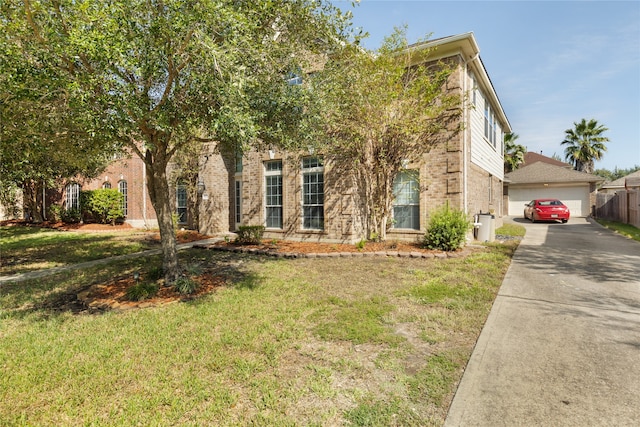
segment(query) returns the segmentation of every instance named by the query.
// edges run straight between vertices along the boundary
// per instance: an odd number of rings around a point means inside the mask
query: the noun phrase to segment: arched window
[[[103,189],[111,189],[111,183],[109,181],[105,181],[102,186]]]
[[[76,183],[71,183],[66,186],[66,210],[69,211],[74,209],[79,211],[80,207],[80,185]]]
[[[127,186],[127,182],[123,180],[118,182],[118,190],[123,196],[122,205],[123,215],[126,217],[128,214],[128,205]]]

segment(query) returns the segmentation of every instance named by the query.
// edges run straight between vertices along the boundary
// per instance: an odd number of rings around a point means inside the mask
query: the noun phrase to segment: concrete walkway
[[[153,249],[134,253],[89,261],[71,265],[66,265],[8,276],[0,276],[0,284],[12,282],[17,282],[39,278],[65,271],[69,271],[78,270],[108,263],[120,260],[151,256],[161,254],[162,249]],[[186,243],[176,245],[177,249],[181,250],[193,247],[195,245],[203,245],[215,243],[223,240],[225,237],[213,237],[213,238]]]
[[[640,426],[640,243],[621,237],[584,218],[575,218],[567,224],[533,223],[518,219],[513,220],[528,229],[518,249],[469,362],[450,409],[444,426]]]

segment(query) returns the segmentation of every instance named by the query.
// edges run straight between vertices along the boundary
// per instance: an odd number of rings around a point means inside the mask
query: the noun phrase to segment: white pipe
[[[468,213],[469,209],[468,202],[468,158],[467,153],[469,141],[468,134],[471,130],[470,110],[468,107],[468,103],[465,103],[463,113],[467,125],[463,133],[463,201],[464,211]],[[464,62],[463,89],[463,94],[467,95],[468,77],[468,64],[479,58],[479,51],[471,58]]]
[[[44,180],[43,179],[42,196],[42,202],[43,216],[43,220],[47,221],[46,220],[46,190],[45,186],[46,184]]]

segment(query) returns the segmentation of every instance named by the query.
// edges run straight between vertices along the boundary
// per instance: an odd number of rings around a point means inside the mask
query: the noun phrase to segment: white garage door
[[[585,217],[590,214],[589,197],[589,190],[588,186],[582,186],[578,187],[551,187],[529,188],[517,188],[509,187],[509,215],[514,216],[519,216],[523,215],[524,205],[534,199],[543,198],[555,198],[560,200],[569,207],[572,217]]]

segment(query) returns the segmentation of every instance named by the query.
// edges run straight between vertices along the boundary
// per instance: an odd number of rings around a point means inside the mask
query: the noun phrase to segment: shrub
[[[63,209],[61,212],[61,218],[63,222],[68,223],[78,223],[80,222],[82,217],[81,215],[81,211],[78,209],[73,208],[71,209]]]
[[[264,226],[259,226],[240,226],[237,232],[237,242],[241,244],[259,244],[261,243],[265,228]]]
[[[181,294],[192,294],[197,290],[199,286],[197,282],[188,277],[181,277],[176,280],[174,285],[175,289]]]
[[[123,200],[123,196],[117,189],[100,189],[96,190],[84,191],[81,194],[81,202],[83,214],[92,219],[103,224],[108,223],[115,224],[117,219],[124,217],[124,213],[122,208]]]
[[[62,207],[59,205],[49,205],[48,210],[47,217],[49,221],[54,222],[60,221],[62,218]]]
[[[471,222],[465,213],[456,209],[450,209],[448,202],[445,206],[435,211],[430,220],[428,228],[424,238],[424,245],[430,249],[438,249],[446,251],[453,251],[459,248],[465,240],[466,235],[471,227]]]
[[[149,280],[153,281],[157,281],[161,279],[164,275],[163,267],[158,265],[157,265],[150,267],[147,273],[147,276]]]
[[[127,289],[126,294],[127,299],[131,301],[140,301],[155,296],[157,293],[159,288],[156,283],[148,282],[140,282],[132,286]]]

